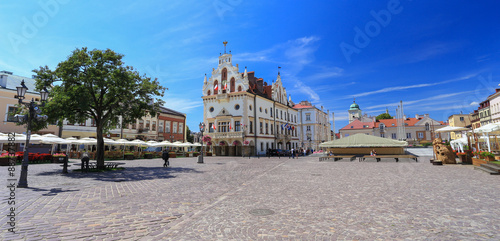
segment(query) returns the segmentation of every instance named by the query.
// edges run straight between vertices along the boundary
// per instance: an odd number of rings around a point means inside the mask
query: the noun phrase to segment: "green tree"
[[[36,74],[37,89],[48,88],[50,92],[49,100],[44,108],[44,113],[48,115],[48,123],[54,123],[65,119],[73,123],[80,123],[90,118],[94,120],[96,125],[97,147],[96,159],[98,168],[104,168],[104,146],[103,135],[110,129],[117,128],[120,124],[126,125],[148,114],[155,116],[160,107],[165,102],[158,98],[164,95],[165,88],[160,85],[158,81],[145,76],[141,76],[133,67],[125,66],[122,60],[123,56],[109,49],[88,51],[87,48],[75,49],[66,61],[60,62],[54,71],[50,70],[47,66],[33,70]]]
[[[378,115],[376,118],[376,120],[387,119],[393,119],[393,118],[390,114],[386,113],[385,113]]]
[[[191,136],[191,132],[188,126],[186,124],[186,137],[187,141],[193,143],[194,139],[192,135]]]

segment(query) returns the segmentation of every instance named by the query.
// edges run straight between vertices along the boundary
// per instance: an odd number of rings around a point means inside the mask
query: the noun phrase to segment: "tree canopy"
[[[48,123],[59,121],[60,126],[65,119],[72,123],[79,123],[92,118],[95,122],[97,135],[97,167],[104,167],[104,149],[103,134],[114,128],[131,123],[148,114],[155,116],[160,106],[164,104],[163,100],[156,98],[164,95],[165,88],[161,86],[157,80],[140,74],[133,67],[125,66],[122,61],[123,55],[116,53],[110,49],[102,50],[95,49],[90,51],[86,48],[74,50],[66,60],[59,63],[55,70],[50,70],[47,66],[35,69],[37,89],[48,88],[50,93],[49,100],[43,109],[48,116]]]
[[[378,115],[376,118],[376,120],[387,119],[393,119],[393,118],[390,114],[386,113],[385,113]]]

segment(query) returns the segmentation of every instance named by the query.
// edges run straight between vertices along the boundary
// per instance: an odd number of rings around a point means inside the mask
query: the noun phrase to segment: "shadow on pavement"
[[[41,195],[44,196],[54,196],[60,193],[67,192],[72,192],[79,191],[78,189],[74,190],[62,190],[62,188],[53,188],[49,190],[48,189],[36,188],[27,188],[37,192],[48,192]]]
[[[99,181],[117,182],[134,181],[148,180],[157,179],[163,179],[174,178],[176,173],[203,173],[192,168],[172,167],[165,168],[163,167],[125,167],[125,169],[121,170],[102,172],[90,172],[86,173],[76,172],[71,172],[67,174],[60,174],[62,173],[57,171],[43,172],[36,174],[40,176],[62,175],[65,177],[78,179],[85,178],[92,178]]]

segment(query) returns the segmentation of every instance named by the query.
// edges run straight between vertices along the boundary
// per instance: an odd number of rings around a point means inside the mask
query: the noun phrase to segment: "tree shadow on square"
[[[142,180],[165,179],[174,178],[176,173],[203,173],[192,168],[172,167],[164,168],[166,167],[126,167],[122,170],[107,171],[103,172],[76,172],[72,171],[67,174],[62,174],[61,171],[51,171],[39,173],[36,175],[45,176],[58,175],[62,175],[65,177],[77,179],[91,178],[98,181],[115,182],[140,181]]]

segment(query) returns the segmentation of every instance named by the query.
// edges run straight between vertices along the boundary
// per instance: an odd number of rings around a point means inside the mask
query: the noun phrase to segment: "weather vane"
[[[228,42],[226,41],[223,42],[224,46],[224,52],[226,55],[226,46]]]

